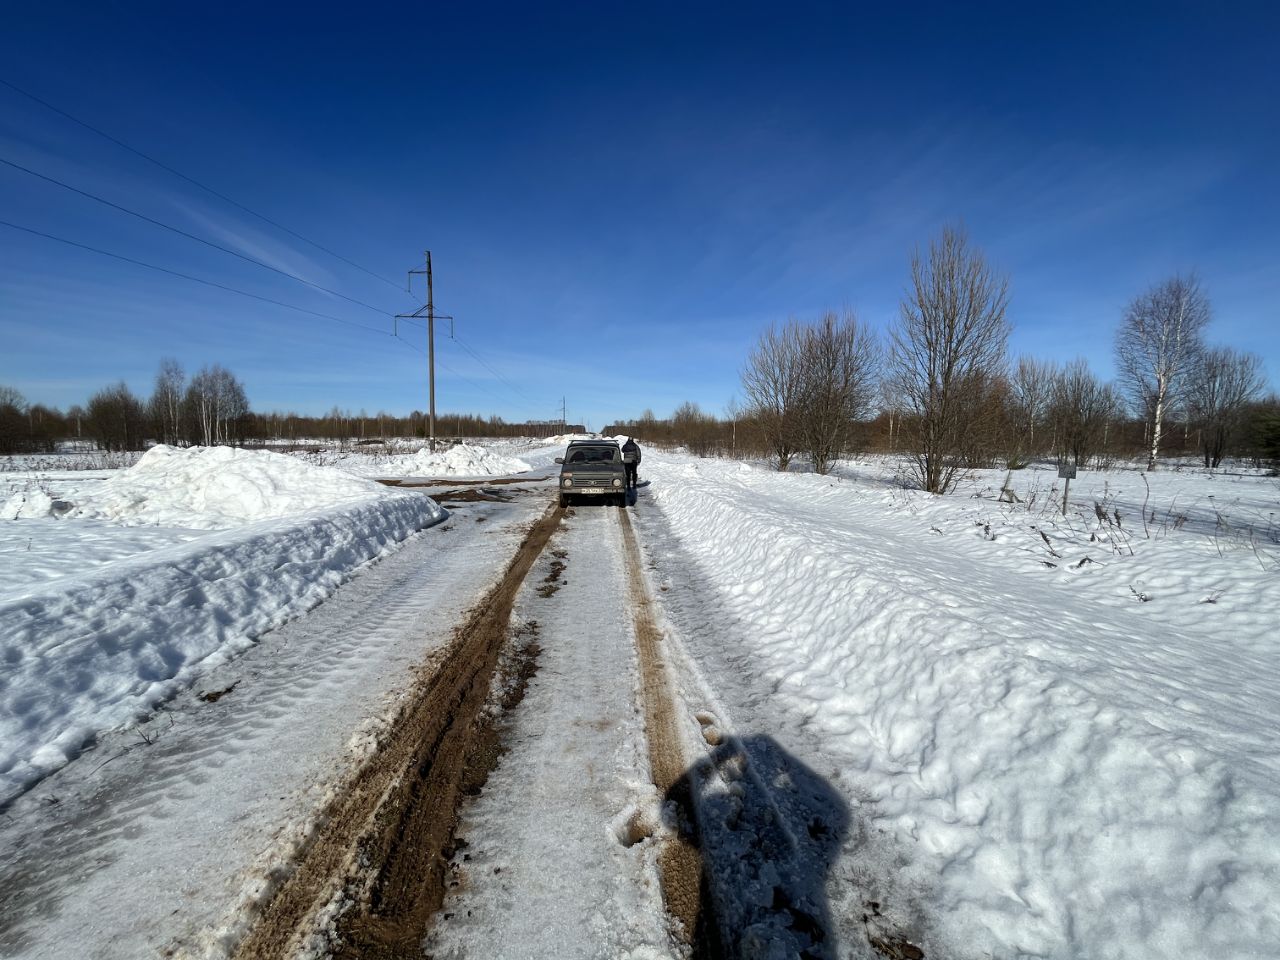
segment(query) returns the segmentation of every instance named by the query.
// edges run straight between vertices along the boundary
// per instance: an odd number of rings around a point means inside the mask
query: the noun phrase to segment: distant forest
[[[18,390],[0,385],[0,454],[51,453],[72,441],[81,441],[109,451],[140,450],[153,443],[184,445],[249,445],[266,442],[369,441],[427,437],[428,414],[416,410],[406,415],[343,411],[335,407],[327,415],[309,416],[292,413],[257,413],[251,409],[243,384],[228,370],[218,365],[206,366],[189,378],[175,360],[162,360],[149,398],[137,397],[123,381],[96,391],[84,406],[76,405],[64,411],[39,404],[28,404]],[[438,412],[435,429],[438,437],[537,437],[584,431],[582,424],[566,424],[559,420],[508,423],[500,417]]]

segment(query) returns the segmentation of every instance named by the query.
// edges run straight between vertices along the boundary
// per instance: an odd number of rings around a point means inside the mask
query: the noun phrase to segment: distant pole
[[[436,416],[435,403],[434,350],[434,315],[431,253],[428,249],[426,255],[427,301],[429,376],[429,414],[430,418],[429,433],[429,450],[434,451],[436,446],[435,429]]]
[[[435,370],[434,357],[434,320],[438,318],[434,312],[432,266],[431,253],[428,249],[425,253],[425,269],[414,269],[409,271],[410,283],[413,275],[425,274],[427,285],[427,300],[426,305],[409,314],[397,314],[395,319],[422,319],[425,313],[428,331],[429,397],[429,420],[427,433],[430,450],[434,451],[436,446]],[[454,320],[450,315],[440,315],[440,319]]]
[[[1062,515],[1065,519],[1067,513],[1070,477],[1066,477],[1064,480],[1064,488],[1062,500]]]

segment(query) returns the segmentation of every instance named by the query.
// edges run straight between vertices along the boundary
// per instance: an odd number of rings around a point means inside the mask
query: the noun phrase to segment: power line
[[[204,238],[168,224],[42,173],[36,171],[0,156],[0,163],[55,185],[163,229],[192,240],[326,293],[386,316],[390,316],[389,312],[366,302],[351,297]]]
[[[455,335],[451,338],[466,352],[492,374],[519,398],[535,407],[539,406],[537,402],[501,375],[471,348]]]
[[[339,260],[354,268],[396,288],[402,290],[398,283],[364,267],[223,194],[90,124],[76,117],[1,77],[0,84],[96,134],[173,175],[205,191],[215,197],[249,214]]]
[[[390,332],[260,295],[242,290],[223,284],[170,269],[104,250],[0,219],[0,225],[29,234],[51,240],[107,257],[236,294],[313,316],[387,336],[392,336]]]
[[[438,357],[436,362],[455,377],[467,383],[478,392],[487,396],[496,401],[501,400],[492,391],[462,374]],[[427,356],[426,352],[398,334],[394,334],[395,338],[420,355]]]
[[[501,374],[472,348],[453,333],[448,338],[455,343],[493,376],[498,381],[510,390],[513,396],[522,403],[526,403],[535,408],[540,406],[539,402],[519,388]],[[412,324],[417,320],[421,322],[421,318],[401,316],[406,323]]]

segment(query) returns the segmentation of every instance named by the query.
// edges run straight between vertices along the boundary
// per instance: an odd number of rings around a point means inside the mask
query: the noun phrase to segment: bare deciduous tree
[[[248,402],[242,385],[228,370],[216,364],[202,369],[191,380],[187,390],[185,405],[194,424],[197,441],[206,446],[229,443],[235,439],[232,428],[235,423],[249,412]]]
[[[114,386],[105,388],[93,395],[88,404],[87,419],[90,432],[103,448],[110,451],[142,450],[147,419],[143,405],[122,381]]]
[[[1055,364],[1023,355],[1019,359],[1010,382],[1011,448],[1009,467],[1024,466],[1027,458],[1040,452],[1046,446],[1042,431],[1038,447],[1036,432],[1045,420],[1053,392],[1054,381],[1059,372]]]
[[[1180,398],[1187,374],[1194,366],[1202,346],[1202,333],[1211,318],[1210,303],[1193,273],[1186,277],[1179,275],[1154,286],[1131,302],[1126,311],[1116,339],[1117,363],[1135,405],[1148,419],[1149,432],[1148,469],[1156,468],[1165,417]]]
[[[184,371],[178,361],[172,358],[163,358],[156,377],[154,391],[149,403],[150,413],[158,438],[162,443],[175,444],[180,440],[183,395],[186,379]]]
[[[1259,356],[1223,347],[1202,350],[1187,380],[1186,396],[1188,411],[1200,430],[1200,438],[1205,467],[1216,467],[1220,465],[1233,432],[1238,428],[1246,407],[1261,395],[1266,385]]]
[[[799,341],[800,369],[800,394],[795,417],[795,432],[802,450],[808,454],[815,472],[825,474],[838,456],[849,449],[852,428],[856,420],[867,414],[875,388],[878,348],[873,336],[849,311],[842,317],[829,312],[815,325],[803,328]]]
[[[1002,372],[1009,329],[1006,317],[1008,282],[989,267],[980,251],[971,248],[963,231],[949,227],[931,244],[927,259],[917,251],[911,261],[911,284],[901,305],[899,320],[891,332],[890,376],[909,417],[906,423],[917,481],[929,492],[944,493],[954,485],[965,462],[966,447],[985,414],[986,385]]]
[[[1048,413],[1054,429],[1055,452],[1059,462],[1085,466],[1096,456],[1105,452],[1110,425],[1119,417],[1121,409],[1120,397],[1112,386],[1098,380],[1084,359],[1077,359],[1053,376]]]
[[[750,355],[741,378],[750,413],[758,423],[780,471],[787,470],[791,459],[799,447],[800,440],[796,433],[796,416],[803,386],[802,367],[802,326],[793,319],[780,329],[774,325],[764,333]]]

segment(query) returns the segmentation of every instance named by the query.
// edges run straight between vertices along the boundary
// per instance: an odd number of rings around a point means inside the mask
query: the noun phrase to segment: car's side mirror
[[[562,457],[559,457],[555,458],[555,463],[558,464],[563,464],[564,462],[564,458]]]

